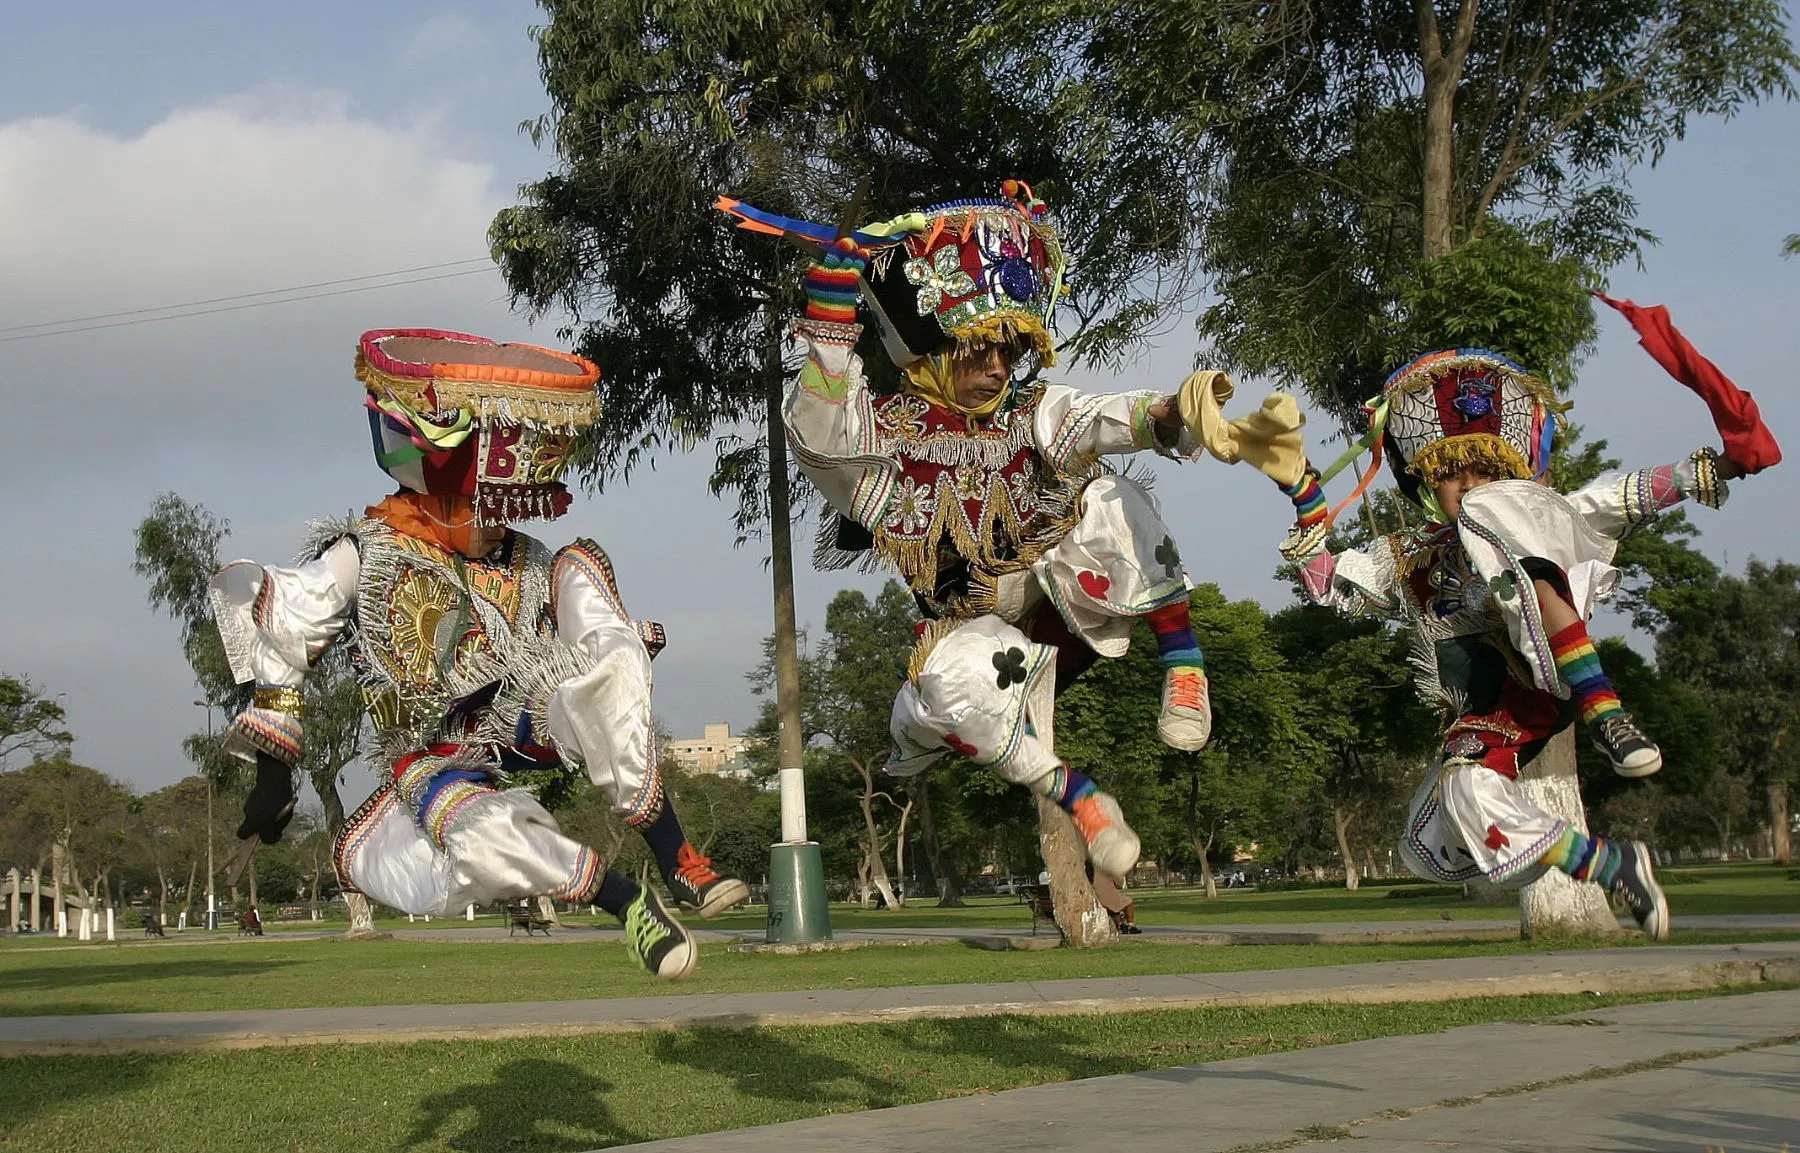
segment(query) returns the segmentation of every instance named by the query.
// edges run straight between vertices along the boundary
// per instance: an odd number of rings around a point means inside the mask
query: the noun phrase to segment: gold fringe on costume
[[[1498,435],[1486,432],[1445,438],[1419,449],[1411,463],[1411,470],[1428,484],[1444,477],[1455,475],[1470,467],[1478,466],[1490,469],[1509,479],[1531,479],[1532,469],[1518,449]]]
[[[924,622],[909,658],[907,674],[909,680],[915,684],[931,652],[942,639],[965,621],[961,619],[946,618]]]

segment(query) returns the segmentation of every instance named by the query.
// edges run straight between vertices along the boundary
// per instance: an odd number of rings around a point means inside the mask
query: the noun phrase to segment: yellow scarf
[[[967,407],[955,400],[954,375],[949,351],[943,351],[926,356],[903,369],[906,382],[906,391],[931,403],[964,416],[970,422],[991,418],[1011,392],[1011,387],[1005,388],[988,401],[978,407]]]

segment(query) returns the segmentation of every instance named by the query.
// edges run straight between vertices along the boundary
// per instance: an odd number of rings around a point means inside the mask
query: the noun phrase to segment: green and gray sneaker
[[[697,945],[688,931],[664,906],[659,896],[647,885],[640,885],[639,895],[624,909],[623,924],[628,952],[646,971],[667,980],[680,980],[694,969],[698,956]]]

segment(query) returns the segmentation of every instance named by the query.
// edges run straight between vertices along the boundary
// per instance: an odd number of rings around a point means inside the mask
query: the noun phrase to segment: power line
[[[16,332],[12,335],[0,336],[0,343],[67,335],[153,323],[305,301],[388,288],[431,282],[471,275],[486,271],[486,266],[377,284],[368,284],[270,300],[250,300],[246,302],[156,316],[139,316],[135,319],[117,320],[106,323],[59,328],[50,331]],[[248,293],[216,299],[224,301],[269,294]],[[158,310],[146,309],[109,315],[127,316]],[[324,284],[341,284],[370,277],[361,277],[338,281],[320,282]],[[76,324],[74,320],[53,323]],[[48,327],[49,321],[43,326],[20,326],[25,327]],[[273,290],[292,292],[298,289]]]
[[[289,293],[430,271],[475,263],[489,263],[488,256],[460,260],[360,276],[335,279],[277,289],[242,293],[176,304],[77,317],[61,320],[0,327],[0,335],[38,328],[58,328],[67,325],[159,312],[167,312],[258,297],[282,295]]]

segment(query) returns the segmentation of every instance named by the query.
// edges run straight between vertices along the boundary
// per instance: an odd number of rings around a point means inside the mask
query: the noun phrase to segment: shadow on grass
[[[90,1109],[108,1109],[113,1099],[144,1090],[147,1084],[160,1080],[176,1058],[145,1054],[126,1058],[38,1057],[0,1059],[0,1084],[6,1087],[0,1094],[0,1147],[9,1147],[15,1129],[44,1115],[55,1116]]]
[[[441,1140],[450,1148],[480,1153],[527,1150],[566,1153],[645,1140],[617,1126],[602,1097],[615,1086],[570,1064],[534,1058],[511,1061],[499,1067],[489,1082],[466,1085],[424,1097],[418,1104],[420,1115],[406,1139],[407,1148],[415,1147]],[[473,1119],[447,1136],[445,1130],[454,1128],[458,1114],[473,1112]]]
[[[652,1056],[658,1063],[684,1066],[725,1078],[744,1096],[823,1107],[882,1108],[936,1098],[945,1087],[936,1083],[946,1058],[974,1059],[1011,1072],[1005,1086],[1013,1084],[1019,1071],[1030,1069],[1030,1082],[1068,1080],[1135,1071],[1144,1064],[1131,1056],[1095,1054],[1089,1041],[1045,1018],[993,1017],[910,1022],[883,1027],[880,1035],[895,1050],[895,1061],[870,1068],[822,1051],[831,1044],[831,1034],[807,1029],[796,1043],[794,1030],[684,1032],[657,1037]],[[953,1088],[969,1095],[991,1087],[967,1082]]]
[[[194,958],[168,960],[146,963],[40,965],[0,970],[0,987],[11,993],[79,987],[85,989],[94,985],[143,982],[187,978],[220,979],[259,975],[297,963],[290,959],[273,958],[236,960]]]

